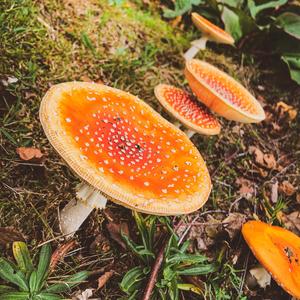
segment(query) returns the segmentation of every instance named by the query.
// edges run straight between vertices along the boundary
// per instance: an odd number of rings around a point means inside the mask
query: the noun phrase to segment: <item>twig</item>
[[[193,225],[199,218],[199,216],[196,216],[189,225],[185,231],[180,238],[178,242],[178,245],[180,245],[185,237],[186,236]]]
[[[158,274],[160,269],[163,262],[164,256],[164,251],[168,242],[168,241],[167,237],[164,241],[162,246],[157,256],[151,271],[150,277],[143,295],[142,300],[149,300],[151,297],[153,289],[157,280]]]

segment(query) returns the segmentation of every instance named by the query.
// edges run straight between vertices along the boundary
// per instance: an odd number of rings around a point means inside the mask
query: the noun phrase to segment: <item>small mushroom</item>
[[[269,272],[272,277],[283,289],[296,298],[300,298],[300,238],[292,232],[277,226],[273,226],[260,221],[249,221],[242,226],[242,233],[248,245],[255,256],[264,268]]]
[[[55,85],[47,92],[42,101],[40,109],[40,119],[44,130],[50,142],[71,168],[83,181],[77,192],[78,200],[71,201],[62,211],[60,215],[62,232],[67,235],[75,232],[93,209],[105,207],[107,198],[126,207],[142,212],[158,215],[177,215],[192,212],[202,207],[207,200],[211,189],[210,177],[205,163],[197,149],[184,133],[163,118],[149,106],[136,97],[126,92],[99,84],[84,82],[71,82]]]
[[[202,37],[200,39],[192,41],[192,47],[184,54],[184,58],[187,60],[194,58],[198,51],[206,48],[206,44],[208,40],[218,43],[233,45],[234,41],[233,37],[225,31],[212,23],[205,18],[194,12],[192,15],[192,20],[195,25],[202,33]]]
[[[159,84],[154,90],[156,97],[166,110],[189,129],[185,131],[188,137],[192,137],[193,134],[197,132],[201,134],[208,135],[214,135],[219,134],[221,127],[219,123],[215,117],[202,105],[196,100],[191,97],[188,93],[183,90],[170,85],[163,84]]]
[[[252,96],[248,90],[226,73],[206,62],[194,59],[186,62],[185,72],[185,76],[192,90],[196,95],[200,101],[213,111],[222,116],[228,119],[245,123],[256,123],[265,119],[265,114],[263,109],[259,102]]]

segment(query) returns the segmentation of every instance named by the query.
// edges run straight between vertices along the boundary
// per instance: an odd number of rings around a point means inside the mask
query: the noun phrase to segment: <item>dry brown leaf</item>
[[[126,249],[126,245],[123,240],[121,234],[121,232],[126,235],[129,236],[129,229],[127,223],[122,222],[124,223],[118,224],[113,222],[109,222],[106,227],[110,234],[111,238],[117,242],[123,249]]]
[[[24,236],[23,238],[22,234],[12,227],[0,227],[0,244],[4,245],[8,243],[11,243],[15,241],[24,241]]]
[[[240,213],[230,213],[229,216],[224,219],[222,223],[230,238],[231,239],[233,239],[236,235],[240,233],[242,226],[246,221],[246,216]]]
[[[38,149],[37,148],[25,147],[19,147],[21,148],[17,148],[16,151],[19,155],[19,157],[23,160],[28,161],[33,160],[37,162],[40,162],[43,157],[43,153]]]
[[[248,150],[250,154],[253,154],[255,158],[255,162],[260,165],[266,167],[264,168],[273,169],[276,167],[277,163],[275,158],[273,154],[271,153],[265,154],[258,148],[254,146],[250,146]]]
[[[273,154],[264,154],[263,158],[264,162],[264,166],[269,169],[274,169],[276,166],[276,160]]]
[[[87,75],[82,75],[80,78],[81,81],[86,82],[93,82],[92,78],[91,80]]]
[[[288,196],[292,196],[295,193],[296,189],[289,181],[286,180],[281,183],[279,188],[280,192],[281,192]]]
[[[54,252],[51,257],[50,266],[50,272],[53,272],[55,268],[59,261],[62,261],[69,251],[73,249],[76,245],[77,244],[75,240],[71,240],[57,248]]]
[[[182,16],[177,16],[176,18],[171,21],[170,22],[171,26],[174,28],[178,26],[182,20]]]
[[[289,105],[282,101],[281,101],[276,104],[276,110],[282,115],[283,113],[287,113],[289,117],[290,122],[291,121],[295,119],[297,115],[297,111],[294,107]]]
[[[291,231],[298,235],[300,234],[300,211],[295,211],[288,215],[287,215],[283,213],[281,217],[281,219],[286,228]]]
[[[254,146],[250,146],[248,150],[250,154],[253,154],[255,158],[255,162],[261,165],[264,165],[264,153],[258,148]]]
[[[110,270],[112,271],[105,272],[103,275],[101,275],[98,280],[98,285],[97,290],[101,289],[108,281],[114,274],[114,271]]]
[[[240,186],[239,193],[241,196],[249,200],[250,199],[251,199],[255,192],[255,187],[254,183],[249,180],[242,177],[240,177],[236,179],[236,184]]]
[[[297,193],[296,198],[296,200],[299,204],[300,202],[300,193]]]

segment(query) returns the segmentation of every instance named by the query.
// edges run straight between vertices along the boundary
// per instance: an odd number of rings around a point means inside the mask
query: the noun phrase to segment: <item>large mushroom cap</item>
[[[157,98],[167,111],[189,128],[201,134],[212,135],[219,134],[221,126],[215,117],[202,105],[198,101],[194,99],[186,92],[182,90],[171,85],[161,84],[155,87],[155,94]]]
[[[183,133],[163,118],[145,103],[136,97],[126,92],[99,84],[79,82],[57,84],[49,90],[42,101],[40,109],[40,119],[47,137],[53,146],[77,174],[87,182],[107,195],[115,202],[127,207],[143,212],[160,215],[173,215],[187,213],[197,210],[207,201],[211,188],[210,178],[206,165],[197,149]]]
[[[192,90],[203,103],[213,111],[228,119],[246,123],[256,123],[264,120],[265,116],[264,110],[258,101],[239,83],[227,74],[208,63],[195,59],[186,62],[185,75]]]
[[[249,221],[243,225],[242,232],[245,239],[251,250],[258,260],[270,273],[272,277],[276,280],[278,284],[290,294],[297,298],[300,298],[300,238],[291,232],[280,227],[274,226],[258,221]]]
[[[195,13],[192,13],[192,20],[196,27],[207,36],[208,36],[209,39],[219,43],[228,44],[234,44],[235,41],[231,35],[222,29],[212,23],[197,13],[193,12]]]

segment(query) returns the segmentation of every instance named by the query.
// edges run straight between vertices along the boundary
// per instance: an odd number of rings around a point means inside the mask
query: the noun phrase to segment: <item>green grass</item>
[[[59,238],[60,234],[56,212],[75,196],[75,187],[79,180],[64,163],[48,142],[42,130],[38,117],[39,104],[43,95],[52,84],[65,81],[80,80],[85,76],[95,81],[101,81],[108,85],[129,91],[147,102],[169,120],[174,120],[165,113],[153,96],[153,89],[158,83],[167,82],[181,87],[186,85],[182,71],[184,63],[181,53],[189,47],[189,41],[198,34],[191,28],[184,30],[172,27],[161,19],[158,10],[139,1],[110,5],[105,1],[78,1],[73,6],[71,1],[45,0],[41,1],[27,0],[3,0],[0,4],[0,180],[0,226],[12,226],[21,231],[27,238],[30,249],[35,249],[42,241]],[[207,162],[214,186],[209,201],[200,212],[212,211],[209,215],[221,222],[225,218],[233,202],[239,197],[236,182],[237,177],[244,177],[255,182],[258,188],[255,196],[251,200],[242,199],[233,210],[244,213],[250,218],[256,213],[262,220],[278,223],[277,215],[279,211],[291,212],[298,208],[294,194],[291,198],[281,194],[276,206],[270,203],[266,183],[276,176],[278,180],[290,179],[296,187],[299,180],[299,140],[298,133],[300,128],[298,120],[281,124],[283,130],[276,135],[269,124],[241,125],[221,119],[223,127],[220,136],[214,137],[193,136],[193,141]],[[124,295],[118,286],[127,270],[141,264],[130,252],[122,250],[111,238],[105,227],[107,221],[104,213],[94,211],[78,233],[79,251],[58,267],[55,277],[66,275],[67,270],[96,269],[114,261],[115,277],[107,286],[95,294],[103,299],[117,299]],[[227,72],[268,103],[267,110],[272,111],[279,100],[296,107],[300,92],[292,83],[281,79],[281,73],[275,68],[253,65],[251,58],[235,49],[210,44],[208,49],[199,53],[198,57],[214,64]],[[246,249],[240,237],[231,242],[225,235],[217,238],[216,247],[209,248],[208,255],[217,258],[224,240],[226,245],[222,259],[223,268],[218,276],[207,277],[206,296],[214,295],[214,299],[235,299],[244,293],[242,278],[242,273],[234,270],[243,270],[247,251],[243,251],[233,269],[232,257],[240,249]],[[265,178],[260,176],[251,156],[247,153],[249,145],[255,145],[267,152],[273,152],[277,159],[287,154],[290,161],[296,164],[281,175],[277,170],[268,170]],[[43,165],[32,165],[20,160],[15,149],[22,146],[33,146],[42,150],[46,157]],[[109,208],[123,221],[133,225],[132,212],[109,202]],[[18,82],[5,86],[1,83],[9,77],[16,77]],[[98,246],[90,247],[97,235],[102,237]],[[243,137],[232,128],[237,125],[244,132]],[[199,217],[199,222],[208,222],[208,214]],[[96,285],[95,278],[81,289]],[[268,290],[258,292],[261,297],[268,295]],[[3,255],[10,255],[9,250],[2,248]],[[256,262],[251,256],[248,267]],[[259,90],[258,85],[264,86],[264,90]],[[53,245],[58,244],[60,240],[54,240]],[[196,212],[191,219],[200,214]],[[109,246],[103,251],[104,244]],[[186,300],[191,295],[186,293]]]

